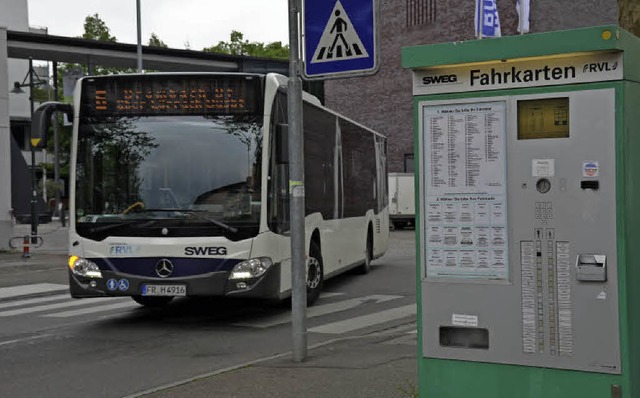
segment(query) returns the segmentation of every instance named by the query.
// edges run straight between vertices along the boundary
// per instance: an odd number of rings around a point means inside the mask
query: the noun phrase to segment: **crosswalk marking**
[[[88,298],[90,299],[75,300],[68,302],[53,304],[39,306],[0,312],[0,317],[4,317],[27,314],[69,307],[86,305],[97,302],[105,302],[105,299],[101,298]],[[114,300],[123,300],[121,299],[111,299]]]
[[[345,295],[345,293],[337,292],[321,292],[319,297],[322,299],[331,297],[335,297]]]
[[[83,316],[110,311],[125,310],[139,307],[128,297],[71,299],[68,294],[56,294],[43,297],[26,298],[7,302],[0,302],[0,318],[13,316],[33,314],[40,317],[47,318],[60,319]],[[416,305],[412,304],[351,318],[341,321],[324,324],[308,329],[309,332],[328,334],[341,334],[414,315],[416,311]],[[405,297],[398,295],[371,295],[339,300],[321,305],[314,306],[307,309],[307,318],[314,318],[355,309],[368,303],[375,304],[396,300]],[[289,323],[292,315],[288,311],[260,319],[256,318],[233,324],[237,326],[260,328],[266,328]],[[321,295],[322,299],[342,297],[345,293],[326,292]],[[376,307],[373,306],[362,307],[370,311]]]
[[[326,324],[309,329],[310,332],[329,334],[341,334],[349,332],[378,324],[403,318],[411,315],[415,315],[417,308],[416,304],[412,304],[404,306],[349,319],[337,322]]]
[[[25,299],[16,301],[12,301],[4,303],[0,303],[0,309],[16,307],[46,302],[53,301],[57,301],[70,298],[69,294],[59,294],[61,295],[56,295],[29,299]]]
[[[21,296],[44,293],[48,293],[48,292],[64,290],[68,289],[67,285],[60,284],[44,283],[38,283],[40,284],[35,284],[15,286],[9,287],[0,288],[0,299],[17,297]]]
[[[335,302],[322,305],[318,305],[307,308],[307,318],[311,318],[326,315],[332,313],[339,312],[354,308],[364,303],[372,301],[378,303],[401,298],[403,296],[387,295],[372,295],[370,296],[365,296],[352,299]],[[268,317],[265,319],[247,322],[236,323],[235,326],[247,326],[261,328],[266,328],[290,322],[291,316],[290,311],[273,316]]]
[[[42,317],[64,318],[89,314],[117,309],[133,307],[141,307],[133,301],[128,301],[126,302],[121,302],[113,304],[106,305],[87,308],[83,309],[74,310],[44,315]]]

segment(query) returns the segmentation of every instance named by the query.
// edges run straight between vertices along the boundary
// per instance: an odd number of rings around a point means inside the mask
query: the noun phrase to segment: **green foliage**
[[[149,46],[159,47],[164,48],[168,48],[168,45],[161,40],[155,33],[151,33],[151,36],[148,43]]]
[[[46,186],[47,202],[52,198],[56,198],[58,193],[62,193],[64,183],[61,181],[57,183],[51,179],[47,179],[44,185],[42,180],[39,180],[37,188],[38,195],[41,196],[44,191],[44,187]]]
[[[406,385],[399,388],[403,398],[419,398],[419,393],[418,389],[415,384],[411,381],[407,379],[406,384]]]
[[[48,101],[53,98],[53,88],[47,85],[48,86],[34,86],[32,94],[32,97],[35,102],[42,103]]]
[[[100,41],[117,42],[116,37],[111,35],[110,30],[97,13],[85,17],[84,26],[84,32],[81,37],[85,39],[91,39]],[[62,115],[59,115],[59,154],[60,174],[61,178],[68,178],[69,170],[72,130],[71,126],[62,126]],[[75,69],[82,69],[84,75],[88,75],[88,69],[87,65],[68,63],[60,63],[58,66],[58,98],[65,102],[69,102],[71,98],[65,98],[62,92],[63,86],[63,77],[68,72]],[[135,68],[123,68],[107,67],[100,65],[94,65],[92,75],[100,75],[135,72]],[[54,153],[54,135],[52,130],[48,133],[47,150]],[[34,94],[38,101],[48,98],[48,93],[43,90],[35,89]],[[52,164],[43,165],[49,169],[54,169]],[[55,97],[51,94],[51,98]]]
[[[59,148],[58,158],[60,167],[60,176],[68,176],[69,174],[70,153],[72,132],[72,126],[63,126],[63,116],[59,113],[58,118]],[[50,153],[55,154],[54,135],[53,127],[47,137],[47,151]],[[54,164],[42,164],[49,172],[53,172],[54,168]]]
[[[204,52],[221,53],[235,55],[239,55],[261,57],[279,59],[289,59],[289,45],[283,45],[282,42],[263,43],[259,42],[250,42],[244,39],[243,33],[233,30],[230,35],[230,40],[227,42],[221,41],[216,45],[203,49]]]
[[[110,31],[106,24],[99,16],[100,15],[96,13],[96,14],[85,17],[84,28],[84,32],[81,38],[88,39],[98,40],[100,41],[117,42],[116,36],[111,36]]]
[[[98,13],[85,17],[84,28],[84,32],[81,38],[110,42],[117,42],[116,37],[110,34],[110,30],[100,17]],[[136,68],[107,67],[100,65],[94,65],[91,75],[102,75],[128,73],[132,73],[136,72]],[[70,70],[80,68],[83,70],[84,75],[88,75],[88,65],[72,64],[62,64],[59,68],[59,87],[62,87],[62,79],[65,73]]]

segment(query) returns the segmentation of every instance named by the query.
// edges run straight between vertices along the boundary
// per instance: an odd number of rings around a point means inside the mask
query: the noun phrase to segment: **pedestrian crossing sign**
[[[306,0],[303,6],[304,54],[304,76],[309,79],[325,79],[335,77],[346,77],[373,74],[378,70],[377,31],[377,0]]]

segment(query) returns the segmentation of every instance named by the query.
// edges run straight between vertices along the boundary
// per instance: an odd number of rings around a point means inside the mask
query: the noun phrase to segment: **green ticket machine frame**
[[[614,25],[572,30],[402,48],[403,67],[412,70],[415,124],[419,390],[421,398],[640,398],[640,39]]]

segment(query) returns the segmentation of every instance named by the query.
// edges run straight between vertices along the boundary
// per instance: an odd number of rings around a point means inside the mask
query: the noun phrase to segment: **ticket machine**
[[[403,48],[403,67],[412,70],[415,117],[416,191],[416,244],[418,281],[419,377],[420,398],[640,398],[640,83],[640,39],[613,25],[574,30]]]

